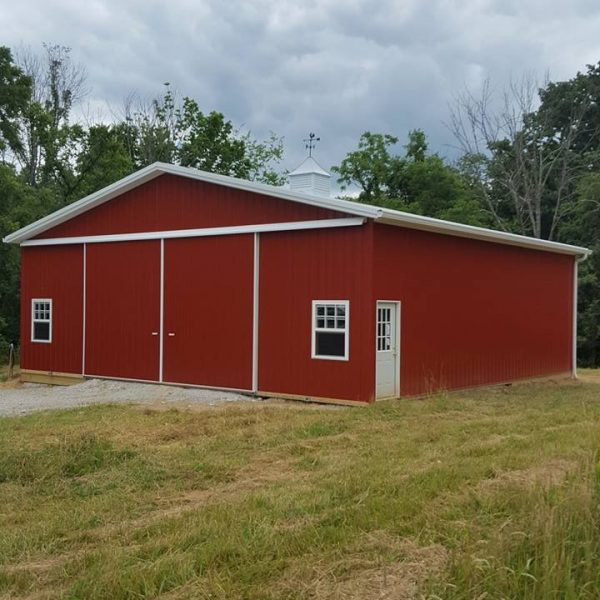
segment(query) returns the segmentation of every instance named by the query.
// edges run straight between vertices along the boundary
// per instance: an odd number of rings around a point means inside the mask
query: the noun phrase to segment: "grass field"
[[[579,382],[549,382],[383,403],[366,409],[327,408],[308,405],[256,403],[184,410],[105,406],[0,419],[0,598],[217,599],[337,598],[341,599],[464,598],[600,598],[600,375],[588,371]]]

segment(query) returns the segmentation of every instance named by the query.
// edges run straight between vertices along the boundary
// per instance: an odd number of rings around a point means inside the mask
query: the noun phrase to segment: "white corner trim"
[[[258,354],[259,348],[259,309],[260,311],[259,298],[260,268],[260,233],[254,232],[253,273],[253,307],[252,352],[252,390],[255,394],[258,390],[258,362],[259,358]]]
[[[159,279],[160,283],[159,298],[159,373],[159,383],[163,382],[164,347],[164,270],[165,248],[164,239],[160,239],[160,274]]]
[[[86,329],[87,325],[86,321],[87,317],[86,313],[87,309],[87,247],[84,243],[82,248],[83,268],[83,272],[82,276],[83,280],[82,291],[82,376],[85,376],[86,354]]]
[[[364,218],[351,218],[330,219],[277,223],[206,228],[118,234],[39,239],[23,241],[20,245],[25,247],[34,246],[60,245],[88,243],[102,243],[128,241],[150,240],[230,235],[269,232],[301,230],[342,227],[357,226],[361,225],[365,222]]]
[[[577,379],[577,346],[578,324],[578,268],[579,262],[583,262],[587,259],[589,255],[585,255],[574,260],[573,271],[573,285],[572,300],[573,304],[572,311],[572,358],[571,373],[573,378]]]
[[[573,262],[573,289],[572,300],[573,304],[572,311],[572,361],[571,370],[573,378],[577,378],[577,323],[578,311],[577,307],[578,301],[578,262],[575,258]]]

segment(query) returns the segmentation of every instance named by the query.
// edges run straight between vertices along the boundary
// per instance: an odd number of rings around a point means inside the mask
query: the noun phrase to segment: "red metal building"
[[[382,208],[307,194],[164,164],[157,163],[4,238],[22,247],[21,332],[21,365],[23,377],[32,380],[41,374],[65,377],[101,377],[213,387],[269,395],[370,402],[378,398],[417,395],[441,389],[455,389],[535,377],[575,373],[575,332],[577,260],[587,254],[586,249],[422,217]]]

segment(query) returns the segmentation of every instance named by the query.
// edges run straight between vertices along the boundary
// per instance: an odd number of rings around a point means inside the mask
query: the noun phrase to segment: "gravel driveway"
[[[53,386],[34,384],[25,384],[16,388],[0,388],[0,416],[14,416],[42,410],[70,408],[94,404],[109,403],[186,404],[191,406],[199,404],[214,405],[224,402],[239,401],[251,402],[257,399],[234,393],[210,390],[107,380],[91,379],[79,384],[68,386]]]

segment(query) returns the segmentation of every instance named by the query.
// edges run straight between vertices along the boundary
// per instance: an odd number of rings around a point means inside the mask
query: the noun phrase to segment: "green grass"
[[[366,409],[335,409],[304,405],[246,404],[207,409],[162,411],[140,407],[105,406],[0,419],[0,598],[224,599],[379,598],[600,598],[600,376],[587,371],[583,382],[560,384],[550,382],[382,403]]]

